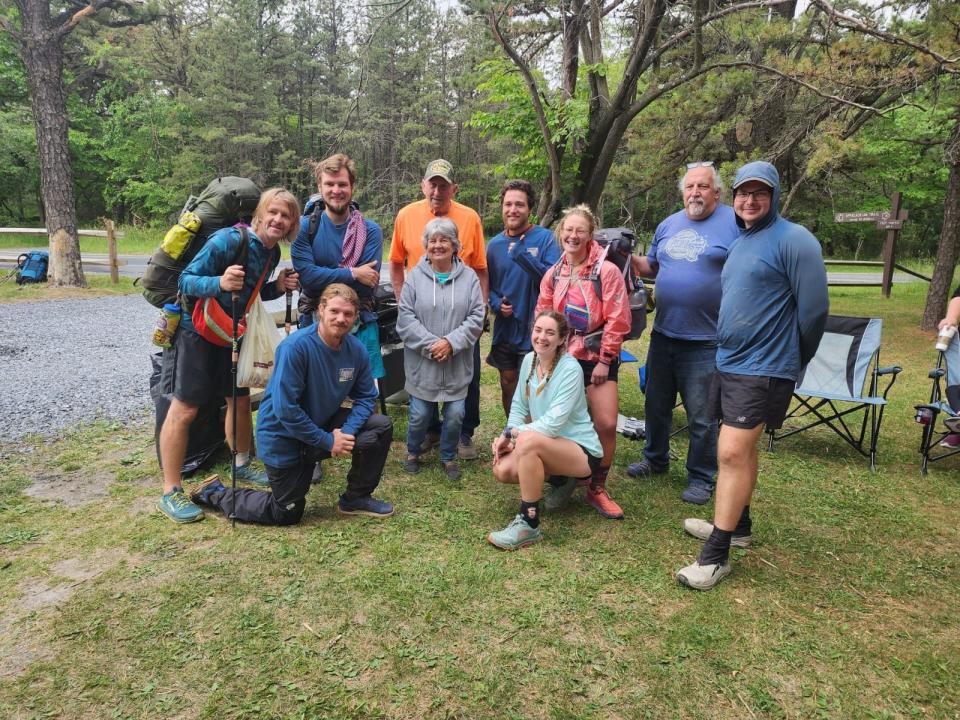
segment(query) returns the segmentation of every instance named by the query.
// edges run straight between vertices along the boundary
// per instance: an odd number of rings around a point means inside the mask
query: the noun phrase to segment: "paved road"
[[[121,276],[135,278],[143,276],[147,267],[149,257],[142,255],[119,255],[120,264],[119,269]],[[109,267],[104,264],[90,264],[84,262],[84,273],[109,274]],[[83,253],[83,260],[93,260],[107,262],[108,254],[88,253]],[[28,250],[24,249],[5,249],[0,252],[4,255],[19,255]],[[0,268],[6,268],[11,269],[16,266],[14,262],[6,262],[0,261]],[[281,261],[280,267],[290,267],[290,261]]]
[[[882,273],[828,272],[828,283],[838,285],[855,285],[859,284],[879,286],[882,278]],[[141,255],[120,255],[119,259],[125,264],[120,265],[119,271],[122,276],[135,278],[144,275],[149,257]],[[84,272],[103,274],[109,273],[109,268],[105,265],[84,264]],[[919,279],[905,273],[894,273],[893,282],[899,284],[919,281]],[[86,253],[83,258],[94,260],[107,260],[107,254]],[[2,254],[19,254],[26,251],[22,249],[2,250]],[[0,267],[12,268],[14,264],[0,262]],[[280,267],[290,267],[290,261],[282,261]]]

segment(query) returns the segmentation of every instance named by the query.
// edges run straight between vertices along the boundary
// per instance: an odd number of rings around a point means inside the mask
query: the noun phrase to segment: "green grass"
[[[13,276],[15,271],[0,269],[0,304],[8,302],[46,300],[53,299],[80,298],[97,297],[107,295],[121,295],[139,292],[138,288],[134,287],[132,278],[120,277],[119,283],[113,284],[108,275],[91,273],[85,273],[88,288],[54,288],[45,283],[17,285]]]
[[[119,226],[116,231],[123,233],[123,237],[117,238],[118,255],[152,255],[162,241],[167,228],[150,228],[130,226]],[[46,235],[20,234],[1,234],[0,239],[0,252],[8,249],[31,248],[47,248],[49,244]],[[82,236],[80,240],[81,256],[85,253],[107,254],[107,238]],[[283,258],[289,259],[289,243],[282,243],[281,250]],[[102,229],[90,227],[85,229]]]
[[[695,557],[699,544],[680,530],[682,518],[699,512],[678,499],[685,482],[682,462],[673,462],[669,474],[643,484],[626,477],[621,468],[640,457],[641,444],[621,439],[610,490],[628,513],[624,522],[605,521],[580,503],[543,520],[545,542],[516,553],[500,553],[483,542],[486,531],[502,527],[517,509],[517,490],[491,481],[487,446],[503,422],[495,371],[483,371],[482,459],[467,465],[463,481],[452,485],[435,466],[414,477],[400,472],[405,413],[394,407],[395,441],[379,494],[397,504],[398,515],[383,521],[341,519],[332,511],[347,467],[344,460],[326,464],[324,481],[310,491],[304,524],[295,528],[232,527],[219,517],[180,527],[151,511],[160,491],[150,421],[91,424],[58,438],[0,446],[0,717],[9,718],[708,718],[949,718],[960,713],[956,681],[960,667],[956,596],[960,580],[957,461],[947,460],[919,476],[912,405],[926,398],[933,337],[916,329],[926,286],[895,286],[893,299],[884,302],[875,288],[833,288],[833,312],[885,317],[883,361],[904,366],[885,418],[878,473],[832,434],[814,431],[761,452],[761,479],[754,502],[754,549],[734,552],[734,572],[717,590],[701,595],[677,586],[672,573]],[[42,500],[44,488],[75,489],[86,481],[107,494],[87,504],[65,505]],[[642,417],[642,400],[630,365],[621,374],[621,410]],[[630,347],[643,356],[645,338]]]
[[[128,254],[151,255],[156,249],[163,238],[166,228],[146,228],[130,226],[121,226],[117,228],[118,233],[123,233],[123,237],[117,238],[118,254]],[[1,234],[0,239],[0,250],[15,248],[46,248],[49,244],[46,235],[26,234]],[[106,254],[108,251],[106,238],[81,236],[80,240],[81,254],[85,252]],[[81,229],[91,229],[102,230],[102,227],[85,226]]]

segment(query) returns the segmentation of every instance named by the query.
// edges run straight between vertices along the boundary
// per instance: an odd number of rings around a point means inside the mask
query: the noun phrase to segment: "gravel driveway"
[[[0,304],[0,441],[12,441],[31,433],[57,437],[64,428],[98,418],[123,420],[153,409],[148,387],[151,370],[150,355],[157,350],[151,343],[153,327],[159,312],[137,294],[80,300],[65,300]],[[284,307],[281,299],[267,304],[269,310]]]
[[[141,413],[151,406],[149,387],[152,325],[159,312],[137,295],[79,300],[63,300],[1,304],[0,310],[0,437],[7,442],[31,433],[55,436],[70,425],[100,417],[122,420]]]

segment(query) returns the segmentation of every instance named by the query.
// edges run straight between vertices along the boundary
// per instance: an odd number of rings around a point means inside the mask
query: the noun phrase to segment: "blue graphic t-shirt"
[[[719,203],[713,213],[704,220],[690,220],[684,210],[669,216],[657,227],[648,256],[649,261],[659,267],[656,278],[655,293],[657,306],[653,329],[670,337],[686,340],[715,340],[721,293],[721,273],[729,251],[741,231],[737,225],[733,208]]]

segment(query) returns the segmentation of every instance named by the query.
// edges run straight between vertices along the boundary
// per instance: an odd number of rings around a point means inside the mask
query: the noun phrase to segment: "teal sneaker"
[[[543,538],[539,527],[533,528],[527,523],[521,515],[517,514],[504,530],[489,532],[487,539],[489,543],[503,550],[515,550],[536,543]]]
[[[244,481],[262,487],[268,487],[270,483],[267,475],[264,471],[260,471],[253,468],[251,460],[244,465],[237,467],[236,472],[237,481]]]
[[[181,523],[188,523],[204,519],[204,513],[202,509],[191,501],[184,493],[183,488],[175,487],[170,492],[163,494],[156,507],[174,522]]]
[[[563,485],[555,486],[548,483],[545,486],[546,492],[544,500],[544,509],[549,512],[556,512],[563,508],[567,505],[577,486],[577,478],[573,477],[567,477]]]

